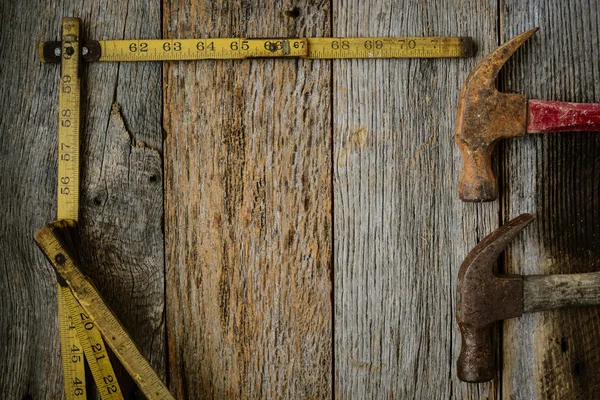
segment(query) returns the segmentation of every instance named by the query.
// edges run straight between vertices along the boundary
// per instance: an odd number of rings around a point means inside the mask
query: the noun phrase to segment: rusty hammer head
[[[527,102],[525,95],[501,93],[496,89],[495,80],[501,68],[514,52],[539,29],[534,28],[519,35],[504,44],[478,63],[474,70],[469,74],[462,88],[459,100],[455,139],[462,154],[464,166],[459,180],[459,196],[464,201],[494,201],[498,195],[497,183],[491,167],[491,158],[496,142],[501,139],[519,136],[526,134]]]
[[[495,261],[512,239],[535,218],[529,214],[523,214],[504,225],[486,237],[470,252],[461,266],[458,277],[457,312],[457,319],[462,336],[462,346],[457,365],[458,378],[467,382],[483,382],[495,378],[494,353],[492,342],[492,325],[497,321],[521,316],[523,312],[523,278],[519,275],[499,275],[494,272]]]

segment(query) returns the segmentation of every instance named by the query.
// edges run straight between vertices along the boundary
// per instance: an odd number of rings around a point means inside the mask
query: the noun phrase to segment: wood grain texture
[[[1,89],[4,112],[0,122],[2,156],[0,160],[2,219],[0,250],[4,255],[0,283],[0,383],[3,398],[57,399],[62,397],[62,368],[60,363],[55,275],[34,244],[31,233],[56,217],[56,177],[57,117],[59,66],[39,64],[36,47],[39,42],[58,38],[62,16],[79,16],[84,19],[84,32],[95,39],[131,37],[157,37],[160,33],[160,3],[93,0],[85,2],[53,1],[41,3],[31,1],[3,2],[0,9],[2,54],[1,74],[3,83]],[[163,241],[161,227],[162,216],[161,141],[161,107],[160,64],[98,64],[84,68],[82,153],[81,244],[85,270],[160,374],[165,372]],[[121,103],[127,122],[127,131],[120,116],[110,112],[113,101]],[[133,399],[135,390],[121,378],[125,396]]]
[[[85,84],[87,101],[84,109],[85,123],[82,135],[81,251],[82,271],[90,277],[138,346],[160,375],[164,377],[166,369],[164,267],[163,210],[161,110],[162,106],[161,67],[159,63],[96,63],[88,66]],[[85,30],[87,37],[96,39],[115,38],[160,38],[161,17],[160,2],[130,1],[125,5],[115,0],[96,6],[86,3],[90,10],[81,10],[78,14],[85,17]],[[139,391],[125,371],[119,368],[117,374],[125,398],[139,397]]]
[[[459,200],[457,188],[461,159],[453,139],[457,102],[461,85],[478,58],[455,60],[355,60],[334,62],[334,239],[335,396],[339,398],[494,398],[496,384],[470,385],[457,381],[456,370],[460,339],[454,312],[456,282],[459,266],[469,250],[498,224],[498,207],[496,203],[466,204]],[[409,1],[393,3],[386,1],[338,1],[333,7],[333,36],[404,36],[451,35],[473,36],[481,55],[496,47],[496,1],[468,2]]]
[[[57,37],[60,29],[60,18],[48,18],[54,5],[25,1],[20,3],[0,2],[0,74],[2,82],[0,90],[3,113],[0,119],[0,203],[3,207],[0,222],[0,253],[2,257],[0,269],[0,383],[3,397],[13,399],[33,398],[38,399],[56,399],[62,396],[62,367],[60,362],[55,274],[33,241],[33,232],[56,216],[56,167],[58,87],[59,70],[55,68],[40,68],[34,44],[44,39]]]
[[[577,273],[597,271],[600,266],[600,135],[594,133],[565,133],[531,136],[508,141],[502,147],[501,192],[504,218],[508,219],[524,212],[536,213],[537,219],[510,247],[505,262],[507,272],[523,274]],[[499,82],[502,90],[523,93],[528,97],[545,100],[582,102],[600,102],[600,56],[598,43],[600,31],[600,10],[598,2],[593,0],[553,1],[502,1],[501,15],[502,41],[536,25],[542,27],[505,67]],[[600,308],[563,310],[529,315],[505,323],[504,347],[503,398],[579,399],[596,398],[600,383]]]
[[[592,306],[596,306],[600,305],[600,272],[576,274],[539,275],[527,276],[523,277],[523,309],[525,313],[541,311],[565,307]]]
[[[136,139],[124,124],[121,108],[115,104],[110,112],[105,134],[103,157],[101,168],[86,169],[82,207],[81,239],[82,272],[89,276],[139,348],[161,377],[165,379],[166,359],[164,312],[164,267],[162,221],[163,216],[162,163],[159,151]],[[114,368],[125,398],[140,398],[140,391],[123,368]],[[96,158],[90,156],[85,159],[92,160]]]
[[[165,37],[222,36],[460,35],[475,37],[479,54],[466,60],[375,60],[313,61],[287,60],[183,62],[160,64],[96,64],[85,67],[81,243],[85,269],[160,374],[167,374],[165,348],[168,343],[169,381],[178,398],[461,398],[552,399],[593,398],[600,386],[600,310],[582,309],[541,313],[506,322],[503,334],[502,376],[493,384],[469,385],[456,380],[455,364],[461,342],[454,315],[456,276],[461,262],[476,242],[504,221],[523,212],[535,212],[539,219],[512,244],[503,262],[506,271],[524,274],[577,273],[600,270],[600,134],[582,133],[519,138],[501,145],[496,155],[501,186],[501,202],[463,205],[456,192],[461,159],[452,139],[459,88],[478,59],[523,30],[540,24],[542,28],[508,64],[500,77],[499,87],[537,98],[562,101],[600,102],[600,11],[595,0],[541,1],[337,0],[214,2],[165,1],[162,21]],[[82,16],[87,37],[101,39],[161,37],[161,3],[107,0],[32,2],[0,2],[0,98],[4,111],[0,121],[0,254],[0,390],[5,399],[55,399],[63,396],[54,273],[34,244],[31,233],[55,217],[56,155],[57,66],[39,65],[35,48],[39,41],[57,38],[62,16]],[[163,116],[166,145],[165,176],[167,281],[163,271],[161,124]],[[121,378],[127,398],[139,397],[130,381]]]
[[[166,238],[169,368],[171,386],[177,398],[327,398],[331,396],[331,257],[332,251],[330,87],[331,67],[327,61],[290,60],[167,62],[164,73],[165,95],[164,123],[165,129]],[[164,1],[165,37],[250,37],[321,36],[329,34],[329,4],[321,1],[279,2],[215,2],[206,0],[190,4],[184,1]]]

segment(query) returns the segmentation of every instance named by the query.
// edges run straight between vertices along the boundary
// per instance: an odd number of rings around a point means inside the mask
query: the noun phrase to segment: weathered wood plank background
[[[534,274],[594,271],[600,269],[600,135],[578,133],[516,139],[499,147],[496,160],[502,195],[498,203],[462,204],[455,193],[461,159],[452,139],[458,90],[476,61],[503,41],[532,26],[542,28],[508,63],[499,80],[499,88],[542,99],[600,102],[600,10],[595,0],[547,1],[330,0],[215,2],[90,0],[85,3],[53,0],[44,4],[28,1],[0,4],[0,90],[3,112],[0,122],[1,277],[0,296],[0,393],[7,399],[56,399],[62,396],[54,273],[34,245],[31,234],[55,216],[56,124],[58,66],[38,64],[36,43],[57,38],[62,16],[82,16],[88,37],[96,39],[214,36],[323,36],[460,35],[473,37],[479,52],[474,58],[457,60],[349,60],[327,61],[273,60],[89,65],[85,70],[81,239],[85,269],[178,398],[383,398],[560,399],[593,398],[600,385],[600,311],[593,309],[536,314],[506,323],[500,336],[502,370],[492,384],[466,385],[455,378],[455,365],[460,339],[454,320],[456,274],[464,256],[487,232],[524,211],[539,217],[513,245],[499,267],[511,272]],[[141,397],[123,372],[120,377],[127,398]]]
[[[1,69],[3,112],[1,119],[0,198],[3,210],[0,249],[3,258],[0,288],[0,387],[3,399],[60,399],[63,391],[54,271],[32,241],[33,232],[56,217],[57,111],[59,67],[55,65],[41,65],[37,57],[37,44],[42,41],[59,39],[62,16],[81,16],[87,36],[97,39],[132,37],[158,37],[161,33],[161,4],[135,0],[124,4],[111,0],[86,1],[2,2],[0,13],[2,20],[0,36],[2,63]],[[126,327],[140,348],[161,375],[165,376],[166,366],[164,272],[163,219],[161,104],[161,67],[158,63],[90,65],[84,71],[82,105],[84,120],[81,148],[82,174],[80,228],[82,266]],[[118,378],[127,399],[136,397],[137,389],[126,373],[117,369]]]
[[[165,91],[165,214],[167,313],[170,377],[176,397],[229,398],[326,398],[331,396],[332,339],[331,320],[332,217],[331,210],[331,137],[330,108],[331,62],[298,60],[251,60],[166,64],[164,73]],[[187,5],[186,1],[165,2],[165,36],[170,37],[247,37],[324,36],[329,34],[330,11],[328,6],[315,0],[297,3],[275,2],[237,4],[233,2],[219,4],[209,0]],[[302,12],[302,18],[288,15],[295,5]]]
[[[573,273],[599,271],[600,265],[600,135],[592,133],[568,133],[526,137],[512,141],[501,148],[503,185],[502,198],[503,218],[511,218],[525,212],[535,212],[537,219],[511,247],[505,265],[507,271],[528,274]],[[529,0],[525,1],[503,1],[501,12],[502,40],[506,40],[529,27],[540,26],[540,30],[505,69],[500,81],[501,89],[525,93],[528,97],[561,101],[600,102],[600,4],[596,1],[554,2],[550,5]],[[504,332],[505,343],[504,372],[502,376],[502,394],[507,398],[589,399],[598,397],[600,376],[600,308],[532,314],[506,324]]]
[[[334,62],[334,183],[335,259],[334,268],[335,392],[341,398],[411,398],[416,394],[425,394],[424,398],[470,398],[470,387],[456,383],[453,354],[459,350],[452,344],[458,335],[454,319],[455,277],[462,260],[481,234],[497,225],[498,204],[479,206],[461,203],[456,194],[456,180],[461,162],[453,141],[454,119],[461,84],[477,60],[473,58],[462,60],[362,60]],[[391,7],[389,2],[373,1],[338,2],[334,3],[334,36],[462,35],[474,37],[481,52],[485,54],[496,46],[496,8],[493,2],[483,3],[474,10],[472,4],[451,5],[444,2],[425,4],[419,1],[406,1]],[[494,387],[483,384],[471,397],[489,396]]]

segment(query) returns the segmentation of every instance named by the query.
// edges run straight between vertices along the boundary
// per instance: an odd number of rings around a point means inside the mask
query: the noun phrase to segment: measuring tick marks
[[[268,38],[258,39],[236,38],[161,39],[135,40],[110,40],[86,42],[82,47],[81,56],[85,62],[127,61],[131,62],[216,59],[284,58],[329,59],[375,58],[428,58],[469,57],[472,52],[471,38],[465,37],[340,37],[336,38]],[[44,42],[39,45],[40,61],[45,62],[58,62],[60,58],[60,42]]]
[[[313,59],[414,58],[469,57],[472,51],[471,39],[464,37],[347,37],[325,38],[205,38],[175,39],[147,39],[83,41],[80,35],[80,20],[76,18],[63,18],[61,40],[41,43],[38,48],[40,60],[47,63],[60,63],[58,123],[57,221],[39,230],[35,236],[37,242],[57,271],[60,282],[57,286],[61,337],[61,349],[66,399],[86,399],[84,356],[87,361],[102,399],[118,400],[123,398],[104,344],[103,337],[146,396],[151,399],[172,399],[171,395],[156,373],[145,359],[116,317],[107,306],[94,286],[81,274],[74,259],[75,247],[69,237],[78,220],[80,183],[80,134],[81,68],[82,62],[131,62],[221,59],[294,58]],[[153,174],[148,180],[153,184],[158,178]],[[288,16],[297,17],[295,8]],[[98,206],[101,202],[97,197],[94,201]]]
[[[59,290],[59,294],[65,296],[61,304],[66,306],[70,315],[69,324],[73,324],[81,343],[75,348],[83,350],[102,399],[122,400],[123,396],[118,384],[102,336],[123,366],[133,378],[135,382],[148,399],[173,399],[167,388],[137,347],[129,335],[94,286],[81,272],[76,262],[74,245],[75,221],[58,220],[38,230],[33,237],[64,283]],[[72,393],[81,397],[84,393],[80,385],[75,385],[69,380],[67,394]],[[71,359],[81,363],[81,354],[71,354]]]

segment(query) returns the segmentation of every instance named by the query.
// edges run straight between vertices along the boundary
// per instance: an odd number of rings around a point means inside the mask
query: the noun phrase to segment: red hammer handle
[[[562,102],[538,100],[528,100],[527,133],[575,132],[578,131],[600,131],[600,104],[594,104]]]

